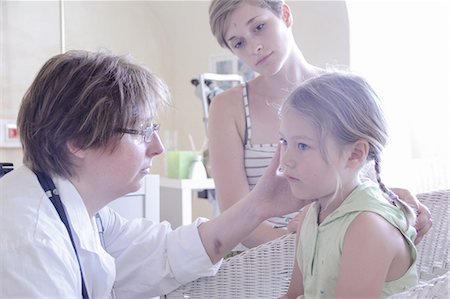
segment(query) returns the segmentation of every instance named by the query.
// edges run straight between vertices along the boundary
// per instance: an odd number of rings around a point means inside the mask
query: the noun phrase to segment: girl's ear
[[[68,141],[66,145],[69,151],[76,157],[80,158],[84,158],[86,153],[85,151],[81,149],[77,146],[76,146],[74,141]]]
[[[362,140],[362,139],[357,141],[351,146],[351,150],[349,158],[347,162],[348,167],[353,167],[357,166],[358,167],[363,164],[364,164],[367,158],[369,151],[369,145],[367,141],[368,140]]]
[[[283,3],[282,10],[282,12],[281,17],[284,22],[289,29],[292,26],[293,20],[290,8],[286,3]]]

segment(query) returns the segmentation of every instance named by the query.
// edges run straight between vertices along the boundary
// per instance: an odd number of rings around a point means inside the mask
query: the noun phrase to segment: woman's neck
[[[278,99],[282,102],[295,89],[304,81],[319,74],[322,70],[306,62],[300,50],[295,50],[290,56],[278,73],[270,76],[262,75],[255,79],[255,92],[268,98],[273,99]]]

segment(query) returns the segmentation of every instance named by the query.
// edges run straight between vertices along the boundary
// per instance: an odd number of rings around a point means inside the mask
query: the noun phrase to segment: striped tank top
[[[245,127],[244,150],[244,164],[248,182],[248,183],[251,190],[255,186],[257,181],[262,175],[269,164],[275,152],[277,144],[252,144],[252,128],[250,115],[248,91],[248,84],[244,82],[243,87],[243,96],[245,116]]]
[[[248,87],[247,83],[243,83],[243,98],[245,115],[244,150],[244,166],[250,190],[254,188],[258,180],[262,175],[269,164],[275,153],[277,145],[276,143],[270,144],[252,144],[252,129],[250,115],[248,91]],[[268,220],[275,226],[286,226],[286,218],[292,218],[297,213],[292,213],[283,217],[273,217]],[[220,212],[217,201],[213,201],[213,215],[217,216]],[[243,250],[243,245],[238,245],[238,250]]]
[[[257,182],[264,172],[270,163],[275,153],[277,147],[277,143],[267,144],[252,144],[252,130],[249,105],[248,84],[244,82],[243,87],[243,96],[245,115],[245,127],[244,150],[244,165],[247,178],[250,189],[253,189]],[[283,217],[273,217],[268,219],[274,226],[282,226],[286,225],[286,219],[294,217],[296,213],[292,213]]]

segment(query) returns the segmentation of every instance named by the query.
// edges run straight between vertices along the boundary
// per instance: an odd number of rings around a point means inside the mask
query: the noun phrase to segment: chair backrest
[[[449,225],[450,203],[450,190],[442,190],[419,194],[418,193],[417,197],[421,203],[427,206],[430,210],[432,217],[433,224],[431,229],[424,237],[417,247],[418,254],[417,261],[418,274],[421,281],[426,281],[442,275],[450,270],[450,259],[449,255],[450,237]]]
[[[295,234],[288,234],[272,241],[266,243],[254,248],[249,249],[242,253],[225,260],[216,275],[211,277],[203,277],[185,285],[165,296],[165,298],[272,298],[277,298],[286,292],[289,285],[295,254]]]
[[[450,270],[448,272],[429,281],[424,282],[420,283],[416,286],[404,292],[396,294],[392,296],[388,297],[388,299],[446,299],[450,298],[449,296],[450,274]]]
[[[286,292],[289,285],[295,254],[295,234],[290,234],[248,250],[241,254],[225,260],[216,275],[211,277],[203,277],[189,283],[162,297],[174,299],[183,298],[278,298]],[[417,248],[418,252],[417,265],[421,284],[417,286],[415,294],[435,294],[448,292],[448,276],[444,276],[449,270],[449,236],[448,223],[450,190],[445,190],[419,194],[416,197],[431,210],[433,225],[430,231],[426,234]],[[434,283],[424,283],[431,279],[435,279]],[[436,296],[435,298],[449,298]],[[398,298],[411,298],[409,297],[394,297]]]
[[[449,246],[450,234],[448,221],[450,210],[449,206],[450,202],[450,190],[442,190],[426,193],[418,194],[417,197],[421,203],[425,204],[430,210],[432,217],[433,224],[431,229],[424,237],[417,247],[418,256],[417,257],[417,267],[419,279],[418,285],[404,292],[389,297],[389,299],[449,299],[450,277],[450,269]]]

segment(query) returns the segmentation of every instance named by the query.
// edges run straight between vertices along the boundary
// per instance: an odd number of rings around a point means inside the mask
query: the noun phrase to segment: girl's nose
[[[294,168],[296,164],[294,160],[290,158],[288,149],[286,151],[281,153],[280,160],[280,167],[283,172],[287,169],[292,168]]]
[[[165,149],[160,137],[158,133],[156,132],[155,132],[153,137],[149,143],[148,142],[147,147],[146,154],[149,156],[154,156],[159,155],[164,152]]]

